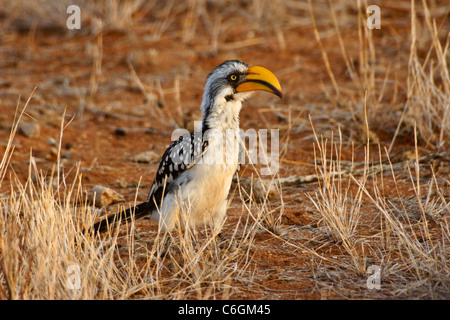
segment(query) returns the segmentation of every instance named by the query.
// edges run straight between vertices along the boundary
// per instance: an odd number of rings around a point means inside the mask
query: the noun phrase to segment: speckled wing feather
[[[190,169],[203,156],[209,142],[203,141],[201,133],[197,132],[183,135],[177,140],[172,143],[165,152],[162,158],[155,178],[149,193],[148,200],[135,206],[107,217],[94,224],[89,230],[95,233],[100,233],[115,225],[121,221],[130,221],[131,217],[137,219],[145,217],[152,213],[156,209],[160,207],[164,196],[172,190],[178,185],[177,178],[184,172]],[[190,180],[184,180],[185,183]]]
[[[157,173],[149,193],[149,202],[156,205],[156,207],[160,207],[164,196],[173,190],[177,185],[176,179],[184,172],[190,169],[202,156],[206,150],[208,145],[208,141],[203,141],[201,132],[196,132],[183,135],[169,146],[162,157]]]

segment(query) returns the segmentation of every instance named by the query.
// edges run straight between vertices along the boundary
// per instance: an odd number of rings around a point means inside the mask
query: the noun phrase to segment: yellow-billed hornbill
[[[186,210],[185,221],[180,218],[182,223],[192,226],[201,225],[217,226],[223,221],[227,208],[227,197],[231,186],[232,178],[238,167],[239,146],[235,143],[239,136],[239,115],[243,102],[254,91],[261,90],[270,92],[282,98],[282,92],[279,82],[272,72],[262,67],[256,66],[250,66],[238,60],[230,60],[221,64],[208,76],[205,87],[201,106],[202,114],[202,123],[200,131],[184,135],[170,145],[163,155],[155,178],[149,193],[148,200],[124,211],[119,212],[94,224],[91,229],[95,232],[101,232],[120,221],[130,220],[133,215],[136,219],[148,216],[158,222],[163,231],[167,231],[172,228],[181,210]]]

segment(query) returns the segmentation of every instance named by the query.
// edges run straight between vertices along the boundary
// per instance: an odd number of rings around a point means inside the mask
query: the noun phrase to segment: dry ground
[[[446,299],[450,298],[449,243],[450,168],[449,139],[450,135],[449,8],[445,1],[373,1],[381,8],[381,29],[366,28],[365,1],[195,1],[68,1],[1,1],[0,12],[0,138],[3,161],[1,165],[0,266],[0,298],[51,299],[85,298],[114,299],[140,298],[188,299]],[[280,168],[276,176],[257,176],[261,168],[244,165],[236,179],[224,232],[234,246],[224,249],[206,229],[203,234],[175,233],[169,255],[159,255],[166,243],[153,222],[143,220],[103,240],[79,235],[80,228],[106,211],[92,207],[87,196],[94,185],[104,185],[125,196],[121,206],[145,199],[159,162],[135,163],[132,156],[149,150],[162,155],[175,128],[191,128],[193,120],[198,119],[203,83],[215,66],[228,59],[240,59],[252,65],[266,66],[279,78],[285,97],[281,100],[260,92],[247,102],[241,113],[242,129],[279,129],[280,142]],[[81,30],[67,30],[67,4],[79,4],[82,13]],[[67,288],[68,266],[77,265],[81,274],[81,289],[71,290]],[[251,176],[272,190],[259,197],[245,195]],[[381,268],[379,288],[369,289],[367,282],[375,267]],[[10,132],[25,105],[16,134]],[[118,210],[118,205],[108,206],[107,212]]]

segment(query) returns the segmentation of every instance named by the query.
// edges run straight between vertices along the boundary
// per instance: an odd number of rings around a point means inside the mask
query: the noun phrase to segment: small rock
[[[72,153],[68,151],[66,151],[62,153],[62,158],[65,159],[71,159],[72,157]]]
[[[258,202],[264,202],[264,200],[269,200],[273,198],[277,193],[277,189],[275,185],[277,182],[275,181],[263,180],[259,178],[253,178],[241,177],[240,184],[241,188],[249,195],[253,194],[254,199]],[[244,194],[245,197],[245,192]]]
[[[362,144],[366,144],[367,142],[368,139],[369,141],[369,143],[379,143],[380,140],[377,134],[373,131],[369,129],[367,133],[367,131],[366,127],[361,125],[360,127],[359,125],[360,133],[359,138],[359,142]]]
[[[115,181],[117,187],[122,188],[123,188],[123,189],[128,187],[128,182],[124,179],[118,179],[117,181],[116,179],[116,183]]]
[[[50,137],[50,139],[49,137],[46,141],[50,146],[55,147],[57,146],[57,144],[56,140]]]
[[[142,153],[141,153],[134,156],[130,159],[134,162],[141,163],[152,163],[156,162],[160,160],[160,155],[152,151],[147,151]]]
[[[24,123],[19,126],[20,133],[29,138],[36,138],[40,136],[40,127],[39,123],[35,122],[27,122],[29,123]]]
[[[126,201],[125,200],[123,196],[117,192],[109,188],[99,185],[97,185],[92,188],[89,199],[96,207],[105,207],[112,204],[122,202]]]
[[[62,115],[56,111],[52,109],[48,108],[44,108],[46,109],[41,110],[42,114],[41,117],[45,122],[47,124],[54,127],[59,127],[61,124]]]
[[[58,149],[55,147],[51,147],[48,154],[47,153],[46,159],[52,161],[56,160],[58,155]]]
[[[126,131],[125,129],[121,127],[117,127],[115,130],[115,135],[120,136],[126,136]]]
[[[58,159],[58,153],[61,159],[70,159],[72,158],[72,154],[69,152],[68,151],[62,152],[56,147],[51,147],[48,154],[47,155],[47,160],[51,160],[52,161]]]

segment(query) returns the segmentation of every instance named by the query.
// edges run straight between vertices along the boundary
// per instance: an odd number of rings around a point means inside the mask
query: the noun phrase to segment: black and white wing
[[[208,145],[208,141],[203,141],[202,134],[198,132],[183,135],[169,146],[163,155],[155,178],[149,193],[149,202],[156,205],[156,207],[160,207],[164,196],[171,192],[174,188],[178,186],[177,179],[182,173],[190,169],[203,155]]]
[[[203,140],[201,135],[198,132],[184,135],[170,145],[163,155],[154,181],[151,187],[148,200],[135,206],[111,215],[95,223],[89,230],[95,233],[101,233],[112,227],[121,221],[130,221],[133,216],[136,219],[147,216],[152,213],[155,209],[160,207],[164,196],[177,187],[178,183],[177,179],[182,173],[187,171],[201,158],[207,147],[208,142]]]

